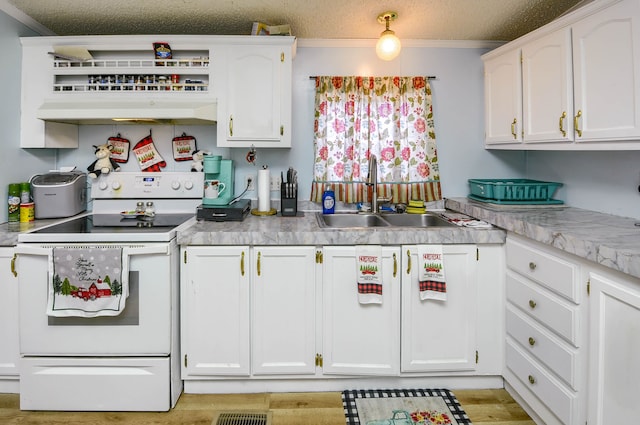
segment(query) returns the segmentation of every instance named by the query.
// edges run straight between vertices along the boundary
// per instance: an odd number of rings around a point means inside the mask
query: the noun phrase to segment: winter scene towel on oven
[[[123,249],[119,247],[54,247],[49,261],[50,275],[47,315],[59,317],[84,317],[89,318],[101,316],[117,316],[124,310],[126,298],[128,297],[128,277],[127,256],[123,256]]]

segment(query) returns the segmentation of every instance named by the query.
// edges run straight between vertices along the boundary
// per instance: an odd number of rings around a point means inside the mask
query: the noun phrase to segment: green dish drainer
[[[528,204],[560,204],[564,202],[552,199],[555,192],[563,184],[556,182],[550,182],[526,179],[469,179],[470,191],[470,198],[486,202],[501,203]]]

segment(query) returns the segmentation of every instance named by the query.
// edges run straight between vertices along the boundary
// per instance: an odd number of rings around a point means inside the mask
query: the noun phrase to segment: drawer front
[[[507,239],[506,246],[506,261],[507,267],[535,281],[557,293],[576,303],[580,303],[578,286],[578,266],[540,250],[530,247],[512,239]]]
[[[575,410],[577,406],[577,395],[570,390],[566,388],[545,371],[539,364],[520,349],[515,342],[507,339],[506,350],[506,365],[530,391],[534,393],[558,418],[561,422],[568,425],[573,423],[573,418],[576,417]]]
[[[506,285],[507,300],[550,329],[571,343],[576,347],[579,347],[578,334],[578,311],[577,306],[571,304],[554,295],[533,283],[529,282],[521,276],[507,270]]]
[[[575,390],[578,390],[576,374],[578,352],[556,337],[552,336],[550,332],[544,329],[513,306],[508,304],[506,314],[506,328],[507,334],[520,344],[525,351],[534,356]]]

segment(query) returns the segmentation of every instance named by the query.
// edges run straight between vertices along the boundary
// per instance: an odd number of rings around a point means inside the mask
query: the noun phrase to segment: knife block
[[[297,189],[294,190],[290,188],[288,193],[286,189],[284,182],[281,186],[281,216],[297,216]]]

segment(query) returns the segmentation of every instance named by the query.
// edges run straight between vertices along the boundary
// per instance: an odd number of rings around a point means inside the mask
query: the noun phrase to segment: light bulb
[[[401,48],[401,43],[399,39],[392,30],[387,29],[381,33],[381,36],[378,41],[376,45],[376,50],[377,56],[381,59],[388,61],[393,59],[399,55]]]

